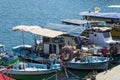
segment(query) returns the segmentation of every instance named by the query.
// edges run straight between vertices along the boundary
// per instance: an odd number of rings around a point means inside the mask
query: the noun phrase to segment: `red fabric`
[[[15,80],[15,79],[8,77],[2,73],[0,73],[0,80]]]
[[[5,68],[10,69],[14,66],[8,66]]]

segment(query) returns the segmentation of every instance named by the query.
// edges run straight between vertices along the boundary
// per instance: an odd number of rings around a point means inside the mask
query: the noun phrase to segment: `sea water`
[[[11,51],[12,47],[19,45],[23,43],[23,39],[22,34],[20,31],[12,31],[12,28],[19,25],[31,25],[44,26],[48,24],[49,23],[61,23],[61,20],[64,19],[68,18],[71,19],[81,19],[82,17],[78,15],[80,13],[78,12],[87,11],[94,11],[95,6],[100,8],[100,12],[120,12],[120,8],[110,8],[107,6],[114,5],[120,5],[120,0],[0,0],[0,43],[3,43],[8,51]],[[34,36],[29,33],[25,33],[24,36],[24,42],[27,44],[31,44],[34,40]],[[91,72],[86,71],[82,70],[73,70],[72,72],[77,75],[84,78],[86,76],[84,75],[89,75]],[[39,79],[34,79],[37,80]]]

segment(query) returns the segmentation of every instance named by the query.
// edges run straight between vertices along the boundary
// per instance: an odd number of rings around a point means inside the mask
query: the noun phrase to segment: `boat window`
[[[105,32],[103,33],[104,37],[105,38],[109,38],[110,36],[109,32]]]
[[[43,40],[43,42],[47,42],[54,43],[64,43],[64,42],[63,38],[50,38],[44,37]]]
[[[74,40],[76,44],[80,43],[80,38],[74,38]]]
[[[64,39],[62,38],[54,38],[53,41],[55,43],[64,43]]]
[[[106,23],[103,21],[93,21],[91,24],[90,22],[91,26],[95,27],[100,26],[101,27],[106,26]]]
[[[59,47],[59,49],[61,49],[66,45],[64,44],[60,44]]]
[[[43,42],[50,42],[50,38],[47,37],[43,37]]]
[[[56,53],[56,45],[52,44],[50,44],[49,48],[49,52],[52,53]]]

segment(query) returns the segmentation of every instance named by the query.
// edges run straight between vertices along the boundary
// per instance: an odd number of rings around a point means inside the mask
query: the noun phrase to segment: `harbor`
[[[36,4],[34,0],[25,1],[23,0],[19,1],[19,0],[4,2],[6,1],[2,0],[0,2],[1,3],[0,10],[1,15],[0,22],[1,20],[0,27],[1,27],[0,32],[0,80],[115,80],[119,80],[120,70],[119,72],[120,66],[120,34],[119,36],[120,28],[120,11],[119,5],[115,5],[120,2],[119,0],[113,1],[109,1],[105,0],[101,1],[94,1],[96,0],[86,2],[85,0],[81,1],[78,0],[69,2],[69,0],[63,1],[64,0],[59,1],[55,0],[51,1],[50,0],[46,2],[45,0],[36,0]],[[83,5],[84,2],[87,5]]]

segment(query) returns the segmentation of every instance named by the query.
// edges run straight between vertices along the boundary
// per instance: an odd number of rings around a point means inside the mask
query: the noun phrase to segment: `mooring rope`
[[[67,74],[67,69],[64,67],[66,77],[68,78],[66,79],[69,79],[68,72]]]
[[[78,79],[78,76],[74,74],[68,70],[67,70],[72,76],[76,76]]]
[[[65,74],[66,74],[67,79],[69,79],[69,75],[67,74],[70,73],[72,76],[75,76],[76,78],[79,78],[80,77],[74,74],[73,73],[64,67],[65,70]],[[67,72],[69,72],[67,73]]]
[[[48,80],[52,78],[57,75],[57,73],[51,76],[46,79],[42,79],[44,80]]]

